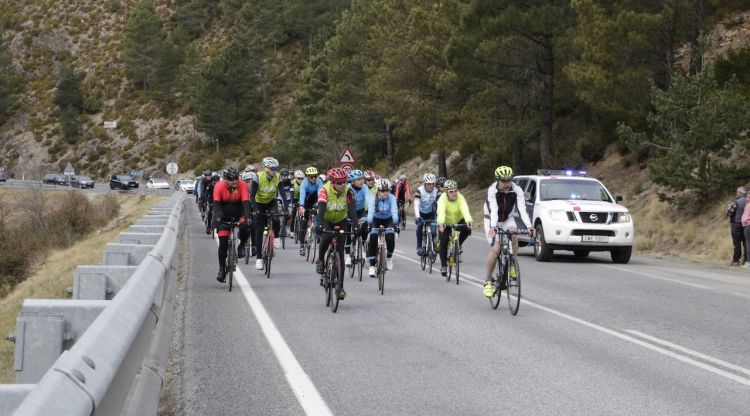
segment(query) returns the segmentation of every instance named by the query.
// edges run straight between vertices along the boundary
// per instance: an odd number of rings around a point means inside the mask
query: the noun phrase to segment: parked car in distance
[[[70,177],[70,187],[77,187],[81,189],[86,188],[94,188],[94,181],[89,177],[85,175],[75,175]]]
[[[151,178],[147,183],[147,188],[154,189],[169,189],[170,187],[169,183],[164,179],[160,178]]]
[[[47,184],[67,186],[69,185],[68,179],[65,175],[61,174],[52,174],[52,173],[44,176],[43,180],[43,184]]]
[[[110,179],[110,189],[118,189],[125,190],[132,189],[140,187],[133,177],[129,175],[112,175]]]
[[[175,189],[186,192],[186,193],[191,194],[195,191],[194,190],[195,180],[187,178],[183,178],[183,179],[178,180],[175,186]]]
[[[7,181],[7,177],[5,171],[0,171],[0,182],[5,182]]]

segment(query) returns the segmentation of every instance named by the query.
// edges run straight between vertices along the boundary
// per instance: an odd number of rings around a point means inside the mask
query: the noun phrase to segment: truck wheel
[[[632,251],[632,245],[627,247],[619,247],[611,250],[611,256],[613,263],[624,264],[628,263],[631,257]]]
[[[544,235],[544,231],[541,223],[536,226],[536,237],[534,249],[534,254],[537,261],[544,262],[549,262],[552,258],[553,254],[553,250],[549,248],[545,240]]]

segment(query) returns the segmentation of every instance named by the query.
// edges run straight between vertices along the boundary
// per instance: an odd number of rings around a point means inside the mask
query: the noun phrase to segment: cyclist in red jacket
[[[223,174],[224,180],[216,184],[213,191],[213,207],[214,213],[213,217],[214,227],[218,229],[219,245],[218,253],[219,263],[219,272],[216,279],[224,284],[226,271],[225,267],[229,244],[230,228],[223,224],[230,222],[238,222],[240,243],[237,248],[239,258],[245,257],[245,245],[250,236],[249,223],[248,219],[250,215],[249,192],[247,184],[243,181],[239,181],[239,172],[233,167],[229,167]]]

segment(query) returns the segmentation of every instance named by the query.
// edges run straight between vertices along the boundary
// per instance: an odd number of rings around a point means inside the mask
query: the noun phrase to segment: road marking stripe
[[[284,375],[292,389],[299,403],[307,415],[325,416],[333,414],[309,377],[301,366],[254,291],[238,266],[234,274],[236,282],[241,289],[244,296],[282,368]],[[216,240],[218,245],[218,236]]]
[[[668,350],[633,337],[576,317],[572,316],[556,310],[527,300],[522,298],[521,303],[529,306],[593,329],[642,347],[659,353],[718,375],[747,386],[750,386],[750,379],[746,378],[678,354]],[[461,273],[461,278],[469,283],[479,287],[483,287],[483,280],[471,275],[465,273]],[[745,369],[723,361],[710,357],[712,362],[720,362],[730,365],[726,368],[738,368],[742,369],[744,374]],[[419,264],[416,260],[400,255],[398,256],[413,262]],[[704,357],[709,357],[709,356],[695,352]]]
[[[750,295],[746,295],[741,293],[735,293],[737,292],[733,293],[732,294],[732,295],[748,299],[750,299]]]
[[[680,284],[698,288],[703,289],[711,289],[710,287],[693,283],[685,282],[680,280],[674,279],[669,278],[649,273],[636,271],[620,267],[608,265],[599,265],[602,267],[613,269],[624,272],[648,277],[656,279],[668,281]]]
[[[685,353],[701,359],[750,376],[750,370],[704,354],[658,338],[646,334],[635,330],[626,330],[626,332],[651,341]]]

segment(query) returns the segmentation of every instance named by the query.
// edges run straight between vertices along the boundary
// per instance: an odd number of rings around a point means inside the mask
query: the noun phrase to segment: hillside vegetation
[[[647,168],[663,199],[679,205],[686,196],[706,203],[713,191],[727,192],[748,173],[746,128],[750,112],[745,104],[750,92],[750,19],[743,0],[522,0],[31,0],[23,2],[1,0],[0,74],[0,164],[25,172],[59,169],[72,160],[79,170],[100,176],[119,170],[141,169],[161,173],[165,161],[178,161],[182,171],[220,168],[230,162],[242,165],[272,153],[285,164],[332,165],[343,147],[351,144],[363,165],[387,173],[415,155],[458,151],[464,164],[462,180],[480,184],[497,164],[509,164],[523,174],[540,167],[578,166],[599,161],[611,144],[624,156],[623,164]],[[118,128],[105,131],[102,122],[116,119]]]

